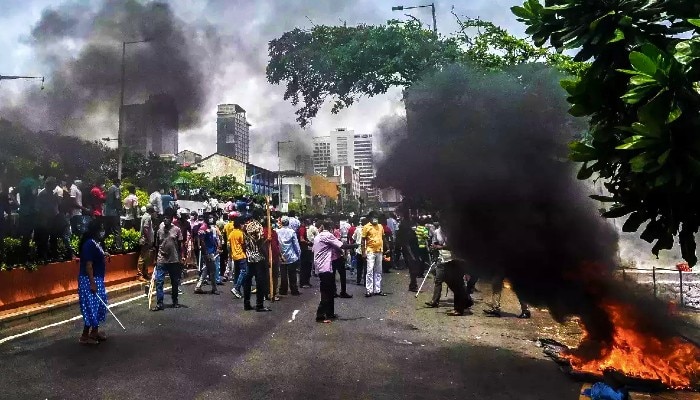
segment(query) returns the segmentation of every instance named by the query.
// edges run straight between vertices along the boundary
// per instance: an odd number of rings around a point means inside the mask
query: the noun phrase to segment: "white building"
[[[325,137],[314,137],[314,143],[313,160],[315,173],[326,175],[329,167],[337,165],[349,165],[359,170],[359,181],[360,189],[372,194],[374,193],[372,186],[375,175],[373,151],[373,139],[371,134],[356,134],[354,130],[350,130],[343,128],[338,128]]]
[[[307,211],[311,206],[311,183],[309,177],[299,174],[299,176],[283,176],[282,179],[281,191],[280,208],[282,212],[287,212],[289,203],[293,202],[301,204]]]

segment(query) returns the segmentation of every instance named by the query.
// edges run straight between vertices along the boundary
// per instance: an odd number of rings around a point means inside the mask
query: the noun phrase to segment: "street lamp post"
[[[129,44],[143,43],[150,42],[152,39],[143,39],[145,40],[133,41],[126,41],[122,42],[121,80],[120,99],[118,122],[117,149],[118,156],[117,165],[117,177],[121,180],[122,174],[123,146],[123,111],[125,87],[125,58],[126,46]]]
[[[282,183],[281,164],[280,145],[283,144],[288,143],[292,143],[295,141],[279,141],[277,142],[278,164],[278,205],[281,205],[282,201]]]
[[[392,11],[400,11],[412,9],[421,8],[431,7],[433,24],[433,31],[436,36],[438,35],[436,23],[436,12],[435,3],[431,3],[431,4],[416,6],[407,6],[409,7],[401,6],[396,6],[392,7]]]

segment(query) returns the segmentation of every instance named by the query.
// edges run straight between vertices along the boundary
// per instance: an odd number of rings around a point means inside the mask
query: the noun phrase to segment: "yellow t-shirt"
[[[382,225],[378,224],[375,226],[369,223],[362,227],[362,238],[365,239],[366,245],[366,251],[374,253],[383,253],[383,240],[384,230]]]
[[[224,226],[223,230],[227,238],[229,238],[230,235],[232,230],[234,229],[234,226],[232,222],[227,222]]]
[[[232,228],[228,234],[230,258],[236,261],[246,258],[246,255],[244,251],[244,240],[243,231],[236,228]]]

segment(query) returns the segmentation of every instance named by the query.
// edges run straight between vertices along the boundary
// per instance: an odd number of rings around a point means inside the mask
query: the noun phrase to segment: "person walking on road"
[[[203,294],[204,292],[201,288],[207,276],[211,284],[211,289],[210,293],[217,296],[219,293],[217,289],[215,265],[215,258],[217,255],[218,247],[215,236],[214,229],[215,229],[213,216],[209,216],[207,223],[200,224],[198,234],[202,242],[202,257],[205,267],[200,276],[194,291],[195,294]]]
[[[502,273],[498,273],[492,280],[492,300],[490,309],[483,310],[484,314],[491,317],[501,317],[501,301],[502,291],[504,287],[504,282],[505,278]],[[517,318],[523,319],[527,319],[531,318],[531,313],[529,310],[529,305],[517,297],[521,307],[521,313]]]
[[[381,289],[383,252],[383,244],[384,228],[379,222],[376,212],[372,211],[369,216],[370,222],[362,227],[362,254],[366,261],[366,290],[365,297],[370,297],[374,295],[385,296]]]
[[[319,232],[314,239],[313,250],[313,259],[315,268],[320,280],[320,285],[321,299],[317,310],[316,319],[317,322],[328,323],[337,318],[334,309],[335,281],[332,264],[333,254],[338,254],[344,249],[348,249],[357,248],[357,244],[344,244],[329,231],[333,226],[333,222],[329,220],[320,220],[315,224]]]
[[[100,245],[105,233],[101,220],[95,219],[90,222],[79,243],[80,270],[78,278],[78,291],[80,308],[84,323],[84,327],[78,343],[89,345],[95,345],[107,339],[106,335],[98,330],[100,323],[105,321],[107,311],[105,305],[108,300],[104,283],[106,264],[105,260],[106,254]],[[101,302],[97,297],[98,295],[102,300]]]
[[[166,271],[170,278],[172,287],[171,291],[172,303],[173,308],[180,308],[178,300],[178,292],[182,266],[184,259],[182,243],[183,239],[182,232],[179,227],[173,225],[173,219],[176,213],[171,207],[165,211],[165,217],[158,230],[156,237],[156,241],[158,252],[155,271],[156,295],[157,303],[152,311],[160,311],[164,309],[163,301],[164,297],[163,287]]]
[[[296,296],[300,294],[297,285],[297,272],[299,265],[299,261],[301,254],[301,248],[295,232],[289,225],[290,222],[288,217],[284,216],[281,220],[282,227],[277,230],[277,235],[280,243],[281,251],[281,270],[280,274],[281,278],[279,295],[287,295],[289,289],[291,291],[291,295]]]
[[[448,313],[448,315],[455,316],[461,316],[465,314],[467,308],[472,306],[473,302],[467,293],[463,278],[464,274],[461,262],[454,259],[452,253],[449,248],[447,236],[443,229],[439,227],[434,232],[432,248],[438,251],[439,257],[435,282],[432,304],[426,303],[429,307],[437,307],[442,289],[442,282],[447,283],[448,287],[454,294],[454,310]]]

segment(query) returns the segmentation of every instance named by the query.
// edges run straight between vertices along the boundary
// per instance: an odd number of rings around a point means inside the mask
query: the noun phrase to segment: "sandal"
[[[82,345],[95,345],[99,344],[99,341],[96,339],[90,336],[81,335],[79,339],[79,343]]]
[[[89,337],[92,339],[99,341],[97,342],[102,342],[107,340],[107,336],[102,332],[97,331],[99,332],[96,334],[91,333]]]
[[[446,312],[446,315],[451,316],[463,316],[464,314],[464,312],[460,312],[453,310]]]

